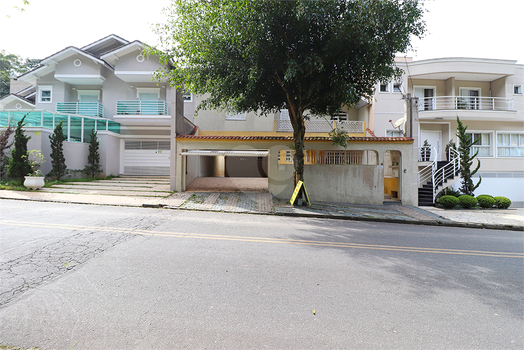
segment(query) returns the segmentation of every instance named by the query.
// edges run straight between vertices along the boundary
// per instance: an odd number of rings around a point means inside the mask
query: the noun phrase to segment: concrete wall
[[[65,161],[66,161],[66,167],[70,170],[83,170],[87,164],[87,160],[89,148],[89,144],[85,143],[69,142],[64,142],[63,145]]]
[[[120,135],[107,131],[103,131],[96,133],[99,139],[100,151],[99,150],[100,157],[100,161],[103,171],[103,175],[107,176],[112,175],[118,175],[120,171],[120,163],[121,159],[120,154]]]

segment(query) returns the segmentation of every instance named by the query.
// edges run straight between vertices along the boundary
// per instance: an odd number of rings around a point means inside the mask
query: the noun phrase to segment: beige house
[[[512,200],[514,206],[524,206],[524,66],[510,60],[481,59],[471,58],[444,58],[438,59],[415,61],[399,58],[395,64],[405,72],[401,80],[377,84],[376,93],[370,125],[376,136],[396,136],[402,134],[391,124],[403,117],[404,109],[401,95],[409,93],[418,98],[418,130],[414,130],[419,148],[427,140],[434,152],[435,161],[445,161],[447,157],[445,152],[447,142],[452,141],[458,145],[456,134],[457,115],[475,139],[480,138],[474,148],[479,151],[478,157],[482,165],[477,175],[482,176],[482,182],[475,194],[486,194],[506,196]]]

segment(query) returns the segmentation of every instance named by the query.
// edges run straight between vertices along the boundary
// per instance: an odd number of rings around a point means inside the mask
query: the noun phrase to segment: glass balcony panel
[[[53,130],[53,120],[54,114],[47,112],[43,112],[43,127],[49,129]]]
[[[139,100],[134,101],[117,101],[117,115],[168,115],[168,107],[165,101]]]
[[[9,112],[0,112],[0,127],[6,127],[8,126],[9,118]]]
[[[84,128],[83,133],[84,137],[83,139],[84,143],[89,143],[91,140],[91,133],[95,128],[95,120],[90,118],[84,118]]]
[[[57,112],[71,114],[75,114],[84,116],[99,117],[103,117],[103,105],[99,103],[93,102],[81,102],[77,103],[73,102],[67,102],[63,103],[57,103]]]
[[[112,121],[108,121],[108,130],[112,132],[120,134],[120,124],[116,122]]]
[[[96,120],[97,127],[97,131],[107,131],[107,120]]]
[[[82,119],[83,118],[79,117],[70,116],[70,136],[69,141],[72,142],[81,142],[82,132]]]

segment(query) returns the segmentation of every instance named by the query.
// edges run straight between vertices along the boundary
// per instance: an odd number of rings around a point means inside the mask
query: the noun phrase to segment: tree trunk
[[[291,120],[294,132],[293,131],[294,141],[294,150],[295,152],[293,160],[294,166],[294,187],[296,187],[298,181],[304,181],[304,146],[305,128],[305,124],[303,116],[301,110],[291,111],[290,109],[290,120]]]

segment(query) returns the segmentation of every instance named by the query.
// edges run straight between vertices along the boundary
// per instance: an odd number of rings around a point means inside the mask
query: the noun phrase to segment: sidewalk
[[[524,231],[524,208],[512,208],[504,210],[484,210],[480,209],[468,210],[448,210],[432,207],[424,207],[404,206],[394,203],[382,205],[366,205],[331,203],[312,203],[311,207],[292,207],[288,201],[277,199],[267,192],[191,192],[173,193],[169,191],[169,182],[167,178],[122,177],[109,180],[101,180],[93,182],[74,182],[33,191],[22,191],[0,190],[0,199],[6,199],[83,204],[124,206],[209,211],[323,218],[414,224],[435,225],[457,227],[501,229]]]

